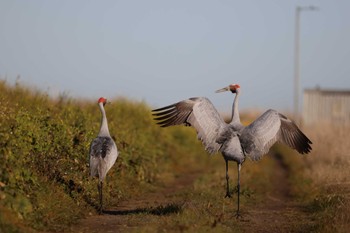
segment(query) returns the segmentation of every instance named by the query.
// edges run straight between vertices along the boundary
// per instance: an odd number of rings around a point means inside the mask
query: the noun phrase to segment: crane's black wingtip
[[[309,139],[304,146],[299,152],[302,154],[308,154],[312,151],[312,147],[311,146],[312,143]]]
[[[163,128],[170,126],[166,124],[167,123],[161,122],[157,122],[156,124]]]
[[[175,107],[176,105],[177,104],[173,104],[163,107],[151,110],[151,112],[161,112],[167,110],[168,110]]]

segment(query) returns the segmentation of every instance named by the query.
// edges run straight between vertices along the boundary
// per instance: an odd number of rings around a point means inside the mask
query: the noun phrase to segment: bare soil
[[[291,193],[291,186],[289,182],[289,172],[288,167],[284,162],[279,154],[272,154],[272,156],[276,162],[274,173],[275,177],[271,180],[273,189],[265,196],[265,202],[260,204],[254,209],[250,209],[248,213],[243,220],[249,224],[241,224],[241,226],[244,230],[244,232],[257,232],[261,233],[268,232],[314,232],[315,223],[311,216],[303,206],[295,199]]]
[[[165,185],[154,190],[146,193],[141,196],[123,201],[116,207],[112,207],[105,211],[103,215],[94,215],[82,220],[76,225],[70,228],[72,232],[107,232],[135,232],[143,227],[142,224],[147,224],[147,219],[139,220],[137,218],[145,218],[144,213],[157,214],[157,211],[176,211],[176,206],[172,208],[171,203],[179,202],[179,198],[182,192],[188,192],[193,186],[193,184],[203,171],[185,170],[178,174],[175,179]],[[274,189],[265,195],[264,202],[257,205],[252,208],[246,209],[242,213],[243,217],[238,219],[232,218],[232,221],[236,221],[241,232],[309,232],[313,231],[314,222],[305,210],[292,196],[288,179],[289,173],[288,168],[279,155],[272,155],[276,162],[275,175],[274,179],[272,180]]]
[[[151,192],[146,193],[136,198],[132,198],[121,202],[118,206],[109,208],[110,209],[104,211],[102,215],[94,215],[82,220],[79,224],[71,228],[72,232],[90,233],[99,232],[126,232],[136,230],[140,226],[140,222],[146,223],[143,221],[139,221],[130,219],[130,215],[132,215],[136,218],[144,216],[138,216],[138,214],[145,213],[149,213],[155,215],[159,214],[156,212],[176,211],[176,205],[172,209],[172,204],[178,201],[178,194],[185,191],[189,187],[192,185],[195,180],[201,173],[199,170],[192,170],[185,173],[183,172],[179,173],[172,181],[167,183],[163,186],[161,186]],[[137,225],[132,224],[137,222]]]

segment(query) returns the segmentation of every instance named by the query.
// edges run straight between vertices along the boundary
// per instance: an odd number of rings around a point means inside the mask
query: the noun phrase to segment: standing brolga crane
[[[212,154],[220,151],[225,159],[226,165],[226,197],[231,197],[229,189],[228,161],[234,161],[238,164],[237,201],[237,208],[236,217],[240,217],[240,171],[243,163],[247,157],[252,160],[258,160],[269,151],[270,147],[276,142],[281,142],[296,150],[302,154],[306,154],[310,152],[312,143],[296,125],[289,119],[275,110],[268,110],[248,126],[244,127],[240,121],[238,109],[238,99],[240,92],[240,86],[236,83],[216,91],[217,93],[226,91],[230,91],[236,94],[233,104],[231,123],[226,123],[208,99],[203,97],[198,97],[192,98],[161,108],[153,110],[154,118],[161,127],[165,127],[183,124],[187,126],[192,126],[196,129],[198,137],[202,142],[206,151]]]
[[[99,133],[97,137],[92,141],[90,148],[90,176],[98,176],[98,188],[100,205],[99,208],[99,213],[102,214],[103,210],[103,197],[102,193],[103,187],[103,182],[105,178],[107,173],[114,164],[118,156],[118,151],[115,143],[111,137],[109,132],[107,120],[106,115],[104,108],[108,100],[102,97],[98,99],[98,103],[102,116],[101,124]]]

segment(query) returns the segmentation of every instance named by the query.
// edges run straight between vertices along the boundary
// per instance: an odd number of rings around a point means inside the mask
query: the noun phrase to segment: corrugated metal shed
[[[308,89],[304,90],[304,94],[303,115],[302,113],[303,120],[303,124],[308,125],[323,123],[327,123],[341,125],[350,125],[350,90],[330,90],[324,89],[317,88],[313,89]]]

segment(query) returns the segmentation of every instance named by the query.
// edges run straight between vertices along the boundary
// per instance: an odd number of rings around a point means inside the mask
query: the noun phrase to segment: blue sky
[[[144,100],[154,108],[166,105],[194,96],[207,96],[220,111],[230,111],[233,96],[228,93],[215,95],[214,91],[232,83],[237,83],[241,85],[240,109],[258,108],[262,109],[273,108],[285,111],[293,111],[294,45],[295,7],[313,5],[319,7],[319,11],[302,11],[301,16],[300,44],[301,48],[301,88],[312,88],[318,85],[322,88],[343,89],[350,89],[350,0],[313,0],[295,1],[264,0],[230,1],[189,0],[110,1],[64,0],[56,1],[34,0],[1,0],[0,5],[0,77],[13,84],[19,74],[20,82],[26,85],[34,86],[53,95],[64,92],[72,97],[85,98],[93,100],[101,96],[112,98],[123,96],[136,100]]]

